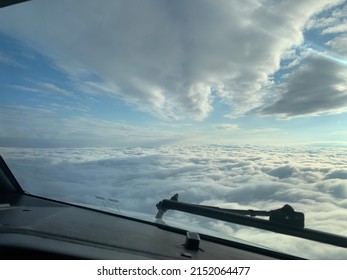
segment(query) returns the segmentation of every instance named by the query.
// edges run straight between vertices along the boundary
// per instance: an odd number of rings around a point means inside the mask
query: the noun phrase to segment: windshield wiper
[[[169,199],[165,199],[159,202],[156,206],[158,210],[156,217],[157,219],[161,219],[167,210],[171,209],[220,220],[237,224],[261,229],[274,232],[320,242],[341,247],[347,248],[347,238],[342,236],[310,229],[304,228],[304,213],[294,211],[294,209],[288,204],[279,209],[269,211],[247,210],[228,209],[210,206],[178,202],[178,193]],[[268,216],[270,220],[255,218],[256,216]]]

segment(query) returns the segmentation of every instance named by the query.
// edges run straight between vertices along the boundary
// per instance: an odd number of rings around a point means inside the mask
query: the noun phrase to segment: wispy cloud
[[[323,34],[327,34],[344,32],[346,31],[345,26],[346,17],[347,11],[347,6],[345,1],[336,2],[331,4],[330,8],[323,12],[317,13],[307,22],[306,27],[307,30],[319,30]]]
[[[76,97],[76,95],[72,92],[56,85],[52,83],[38,81],[34,81],[30,80],[30,84],[29,86],[17,85],[12,85],[9,87],[22,91],[44,94],[55,94],[62,95],[66,97]]]
[[[38,86],[43,90],[46,92],[53,93],[57,93],[68,97],[72,97],[74,94],[71,92],[63,88],[61,88],[54,84],[45,82],[38,82]]]
[[[12,85],[11,87],[18,90],[28,92],[30,92],[37,93],[42,91],[37,88],[25,86],[17,85]]]
[[[322,34],[339,33],[343,33],[347,32],[347,23],[342,23],[344,24],[341,24],[327,28],[322,32]]]
[[[12,56],[0,50],[0,63],[2,63],[11,66],[20,68],[24,68],[25,66],[18,61]]]
[[[239,126],[235,124],[231,124],[226,123],[222,124],[217,124],[212,126],[216,128],[218,129],[225,130],[235,130],[239,129]]]

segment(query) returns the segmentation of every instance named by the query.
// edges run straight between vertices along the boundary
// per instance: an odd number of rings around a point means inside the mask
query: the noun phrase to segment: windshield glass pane
[[[24,189],[29,193],[153,221],[157,210],[155,206],[161,200],[178,193],[180,201],[236,209],[273,210],[289,203],[296,211],[305,212],[305,227],[347,236],[347,130],[347,56],[346,1],[245,1],[241,6],[239,1],[103,1],[31,1],[0,9],[0,152]],[[179,227],[190,228],[231,239],[238,238],[263,246],[309,258],[347,259],[346,250],[270,233],[180,213],[168,211],[165,221]]]

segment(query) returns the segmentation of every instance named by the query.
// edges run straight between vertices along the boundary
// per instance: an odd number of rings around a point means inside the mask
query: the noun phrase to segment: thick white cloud
[[[143,148],[113,149],[109,148],[77,149],[28,149],[0,148],[0,152],[5,158],[22,185],[29,192],[77,203],[88,203],[117,212],[136,211],[154,217],[156,210],[155,206],[157,202],[178,192],[181,201],[232,208],[269,210],[279,208],[288,203],[297,210],[305,213],[305,223],[307,227],[340,234],[347,237],[347,224],[345,219],[347,212],[347,150],[343,148],[330,148],[294,147],[289,148],[244,146],[167,146],[155,148]],[[291,253],[311,258],[347,258],[347,252],[330,246],[323,246],[294,238],[276,237],[260,231],[200,218],[169,210],[165,217],[176,218],[183,223],[221,231],[231,237],[240,238]],[[273,243],[274,238],[280,242]]]
[[[303,43],[303,29],[310,16],[328,5],[339,2],[330,0],[290,1],[258,1],[254,0],[242,1],[219,0],[215,1],[132,1],[104,1],[100,4],[93,1],[58,1],[51,2],[37,1],[7,8],[1,11],[0,30],[25,41],[29,45],[52,58],[56,66],[69,74],[74,81],[79,81],[78,88],[92,75],[96,75],[102,79],[100,86],[108,92],[121,97],[141,110],[162,118],[177,119],[187,115],[198,120],[205,119],[213,109],[213,95],[216,94],[231,107],[231,115],[239,115],[263,105],[267,87],[272,83],[270,77],[280,69],[280,61],[289,49]],[[282,108],[287,115],[286,108],[277,105],[271,112],[276,113]]]

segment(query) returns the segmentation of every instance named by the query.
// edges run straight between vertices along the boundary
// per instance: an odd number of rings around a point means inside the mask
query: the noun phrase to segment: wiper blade
[[[159,202],[156,206],[158,210],[156,217],[157,219],[161,219],[166,211],[170,209],[207,217],[232,223],[265,230],[306,239],[319,242],[337,246],[347,248],[347,238],[342,236],[310,229],[304,228],[304,213],[294,211],[294,210],[291,206],[287,205],[279,209],[268,211],[246,210],[227,209],[209,206],[179,202],[177,194],[170,199],[165,199]],[[269,220],[256,218],[254,216],[269,216]]]

